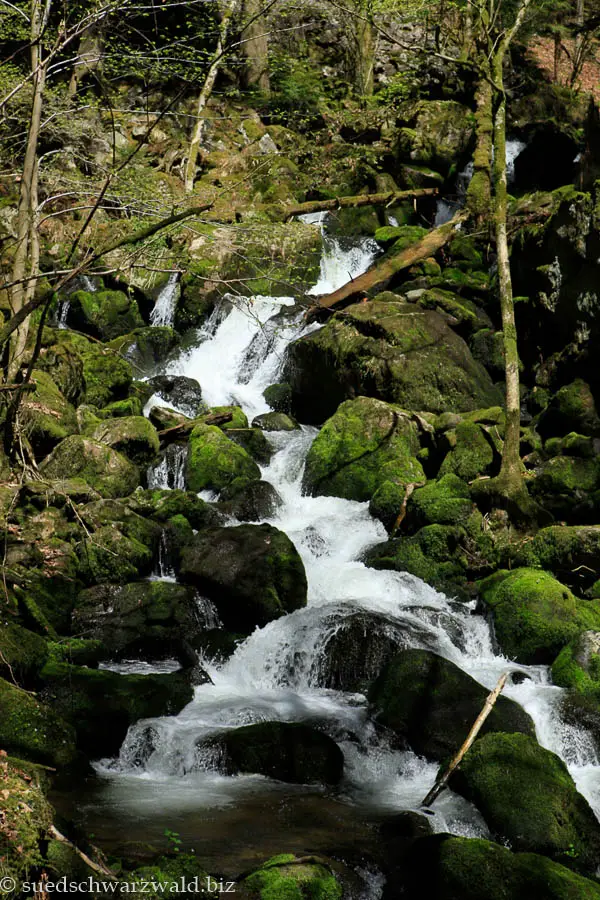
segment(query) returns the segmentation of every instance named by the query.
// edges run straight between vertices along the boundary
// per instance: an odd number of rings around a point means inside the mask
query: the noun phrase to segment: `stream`
[[[381,878],[367,866],[375,835],[373,825],[392,812],[417,808],[436,778],[438,766],[410,752],[393,749],[369,721],[366,697],[321,687],[324,647],[346,617],[361,611],[385,617],[391,633],[401,632],[406,646],[430,649],[453,662],[487,688],[492,688],[503,671],[511,673],[504,693],[521,705],[533,719],[539,743],[561,756],[597,816],[600,812],[600,764],[588,734],[562,722],[558,710],[562,690],[552,685],[547,667],[516,665],[496,652],[488,622],[468,603],[458,603],[410,575],[367,568],[360,560],[363,551],[388,537],[382,524],[370,516],[367,503],[302,495],[303,462],[317,431],[306,426],[297,431],[266,434],[276,450],[261,475],[277,489],[284,502],[270,523],[287,533],[301,554],[308,578],[308,606],[256,630],[220,665],[206,658],[201,661],[214,683],[197,686],[194,699],[178,716],[142,721],[131,727],[118,757],[95,762],[96,777],[79,790],[75,815],[106,847],[136,840],[160,844],[166,828],[179,832],[186,847],[192,846],[209,872],[238,872],[277,853],[302,850],[345,853],[349,858],[365,860],[363,900],[380,896]],[[287,344],[320,325],[305,326],[301,312],[290,298],[226,298],[215,310],[192,349],[183,352],[160,371],[198,379],[208,406],[239,404],[250,419],[269,410],[261,392],[278,379]],[[336,790],[286,785],[258,776],[224,776],[197,745],[200,738],[228,728],[268,720],[315,722],[338,742],[345,757],[345,778]],[[370,266],[378,247],[372,240],[338,240],[324,234],[320,276],[314,294],[333,290]],[[449,789],[436,801],[431,818],[434,830],[469,836],[487,836],[486,824],[476,809]],[[173,487],[182,484],[183,460],[179,449],[150,472],[152,486]],[[174,279],[167,285],[172,294],[159,310],[173,309]],[[147,661],[137,671],[155,671]]]

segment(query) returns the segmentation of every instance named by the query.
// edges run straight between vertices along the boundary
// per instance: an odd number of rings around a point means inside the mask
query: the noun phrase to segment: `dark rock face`
[[[514,850],[541,853],[584,873],[592,874],[596,871],[600,849],[600,826],[587,802],[578,792],[565,764],[554,754],[538,745],[535,739],[523,734],[488,734],[478,739],[452,777],[451,786],[477,805],[489,826],[501,841],[509,841]]]
[[[155,393],[159,394],[164,400],[175,407],[186,415],[193,417],[206,411],[206,407],[202,400],[201,386],[195,379],[184,376],[162,375],[151,378],[149,382]]]
[[[378,721],[406,740],[415,752],[441,761],[458,750],[482,708],[488,693],[486,689],[452,663],[427,650],[402,650],[389,663],[369,690],[369,698]],[[496,731],[534,733],[533,721],[516,703],[501,696],[483,726],[484,733]]]
[[[232,492],[227,489],[221,494],[222,500],[218,505],[219,510],[242,521],[258,522],[272,517],[282,503],[282,499],[276,489],[268,482],[261,480],[243,484],[240,489]]]
[[[335,315],[324,328],[289,345],[285,373],[292,390],[292,410],[301,422],[320,424],[335,411],[342,401],[361,395],[395,403],[406,409],[436,412],[458,412],[499,405],[501,397],[483,366],[474,360],[466,344],[437,312],[418,308],[412,304],[374,301],[368,304],[356,304]]]
[[[182,580],[197,587],[214,601],[225,627],[235,632],[249,632],[288,612],[301,608],[306,604],[307,584],[303,563],[294,545],[284,533],[269,525],[243,525],[231,528],[211,528],[199,533],[191,544],[183,550],[180,573]]]
[[[342,779],[344,762],[342,752],[332,739],[315,728],[299,723],[263,722],[228,731],[204,744],[219,750],[221,754],[220,765],[229,775],[243,772],[260,774],[285,782],[303,784],[336,784]]]

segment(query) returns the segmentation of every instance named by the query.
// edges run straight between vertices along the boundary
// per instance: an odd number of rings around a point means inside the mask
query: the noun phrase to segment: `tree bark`
[[[204,118],[203,114],[211,95],[225,50],[226,43],[231,21],[237,9],[240,0],[228,0],[221,19],[217,46],[205,80],[197,102],[196,115],[196,122],[190,143],[187,163],[185,169],[185,189],[188,194],[193,191],[198,155],[204,132]]]
[[[270,94],[269,64],[268,60],[269,48],[265,18],[260,15],[262,0],[244,0],[243,10],[250,23],[243,29],[244,41],[242,45],[242,51],[246,59],[245,80],[246,87],[256,88],[266,95]]]
[[[477,226],[481,227],[489,216],[491,207],[493,138],[493,91],[491,82],[484,71],[481,76],[476,91],[476,110],[475,114],[476,130],[476,145],[473,158],[473,175],[467,191],[466,204]],[[486,69],[488,62],[483,62]]]
[[[324,211],[334,211],[340,208],[356,208],[366,206],[374,206],[389,205],[422,197],[431,197],[438,194],[438,188],[424,188],[418,189],[393,192],[393,191],[375,194],[364,194],[333,198],[325,200],[308,201],[291,206],[284,206],[284,213],[286,220],[298,215]]]

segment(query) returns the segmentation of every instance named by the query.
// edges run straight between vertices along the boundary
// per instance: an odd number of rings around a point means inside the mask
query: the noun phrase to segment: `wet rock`
[[[254,481],[244,485],[238,490],[225,489],[221,494],[222,500],[218,505],[219,510],[226,515],[232,516],[241,521],[256,522],[273,517],[283,501],[276,489],[268,482],[262,481]]]
[[[109,340],[128,333],[144,325],[137,303],[133,297],[120,291],[100,291],[96,292],[76,291],[70,295],[70,306],[68,320],[70,326],[76,330],[86,333],[103,341]]]
[[[193,418],[205,412],[208,408],[202,401],[201,387],[197,380],[185,376],[161,375],[150,379],[148,383],[161,398],[175,407],[186,415]]]
[[[161,523],[165,523],[175,516],[184,516],[194,529],[200,529],[221,524],[223,518],[214,507],[199,497],[193,492],[180,489],[151,489],[137,492],[129,499],[128,504],[133,511],[144,517],[150,517]]]
[[[384,900],[394,900],[398,895],[410,900],[421,900],[425,897],[434,897],[438,900],[488,900],[492,897],[521,900],[600,900],[600,888],[594,880],[590,880],[543,856],[533,853],[514,853],[496,843],[480,839],[472,839],[444,834],[438,834],[415,841],[403,859],[404,869],[401,881],[402,894],[384,893]],[[563,857],[563,863],[568,863],[568,859]]]
[[[67,478],[80,477],[103,497],[113,498],[126,496],[132,493],[139,483],[140,477],[138,468],[121,454],[101,442],[77,435],[72,435],[61,442],[39,467],[44,478],[59,480]]]
[[[299,429],[298,423],[290,416],[285,413],[275,412],[261,414],[253,419],[252,426],[260,429],[264,431],[291,431]]]
[[[123,454],[134,463],[143,466],[148,465],[154,461],[158,455],[160,446],[157,432],[153,425],[144,416],[129,416],[120,418],[111,419],[101,423],[93,432],[92,439],[100,442]]]
[[[502,570],[478,583],[482,600],[492,610],[496,636],[505,656],[525,664],[551,663],[562,648],[580,632],[588,628],[600,627],[600,605],[594,601],[582,601],[577,599],[569,589],[547,573],[539,569],[519,568],[512,571]]]
[[[466,344],[437,312],[419,309],[412,304],[371,301],[351,306],[333,316],[325,327],[289,345],[285,373],[292,387],[292,410],[301,422],[320,424],[345,400],[360,395],[374,397],[413,410],[427,410],[433,412],[458,412],[499,405],[502,397],[482,365],[474,360]]]
[[[227,434],[230,439],[241,447],[255,460],[260,464],[267,465],[272,457],[273,451],[273,447],[263,432],[261,428],[256,427],[248,428],[227,428],[226,425],[223,429]]]
[[[396,897],[401,896],[405,886],[407,859],[410,855],[411,849],[417,839],[426,837],[434,833],[430,818],[426,815],[409,810],[395,814],[385,819],[379,829],[379,838],[378,842],[381,848],[382,864],[385,876],[385,882],[382,900],[395,900]]]
[[[130,334],[126,334],[111,341],[110,346],[113,347],[138,369],[144,372],[151,372],[157,365],[165,360],[168,355],[179,342],[179,337],[173,328],[166,326],[152,326],[145,328],[138,328]]]
[[[189,449],[186,467],[186,484],[189,489],[196,492],[206,490],[221,491],[238,479],[240,483],[260,480],[260,471],[256,463],[246,451],[231,440],[218,427],[199,424],[191,432],[189,440]]]
[[[561,862],[578,871],[593,874],[596,870],[600,844],[600,826],[587,802],[578,792],[565,764],[554,754],[538,745],[534,738],[523,734],[501,734],[495,733],[478,739],[451,778],[451,786],[476,805],[499,841],[509,841],[514,850],[540,853]]]
[[[291,408],[292,394],[290,385],[287,383],[278,383],[268,386],[263,393],[263,397],[267,403],[274,411],[289,414]]]
[[[405,739],[416,753],[441,761],[455,753],[460,747],[483,706],[489,691],[452,663],[427,650],[401,650],[387,665],[369,690],[369,699],[377,721]],[[483,726],[483,733],[499,731],[535,734],[532,720],[516,703],[505,697],[500,697]]]
[[[2,748],[18,757],[54,766],[66,765],[74,761],[76,755],[75,734],[71,726],[54,710],[25,691],[0,678],[0,744]]]
[[[333,739],[313,727],[298,723],[272,722],[263,722],[230,730],[204,742],[204,746],[217,747],[221,754],[220,768],[229,774],[248,773],[261,774],[280,781],[302,784],[336,784],[342,779],[344,762],[342,752]]]
[[[150,410],[148,416],[152,424],[159,432],[185,423],[191,421],[189,417],[170,408],[159,406],[153,406]]]
[[[245,525],[229,528],[210,528],[196,535],[192,544],[183,550],[180,574],[182,581],[192,584],[212,599],[226,628],[235,632],[248,632],[306,604],[307,584],[303,563],[293,544],[285,534],[277,529],[266,525]]]

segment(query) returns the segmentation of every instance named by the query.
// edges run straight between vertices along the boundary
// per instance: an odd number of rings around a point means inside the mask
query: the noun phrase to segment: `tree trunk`
[[[365,206],[378,206],[395,204],[407,200],[435,196],[438,192],[438,188],[423,188],[396,192],[392,191],[374,194],[363,194],[312,201],[306,202],[284,207],[283,212],[286,219],[309,213],[331,211],[343,208],[357,208]]]
[[[259,89],[262,93],[268,95],[270,91],[270,84],[268,58],[269,48],[266,21],[264,17],[259,15],[263,0],[244,0],[244,14],[249,23],[243,30],[243,41],[241,49],[246,59],[245,80],[246,87]]]
[[[196,110],[196,122],[189,148],[187,164],[185,170],[185,189],[188,194],[193,191],[198,156],[204,130],[204,119],[203,114],[211,95],[225,50],[226,43],[230,25],[240,0],[228,0],[221,19],[217,46],[199,97]]]
[[[369,97],[373,95],[374,81],[374,69],[376,37],[370,15],[369,4],[364,4],[364,15],[355,21],[357,61],[356,74],[356,86],[361,97]]]
[[[481,227],[489,216],[491,207],[492,160],[493,140],[493,90],[490,81],[486,75],[487,63],[483,63],[484,69],[476,90],[476,111],[475,115],[476,129],[476,145],[473,160],[473,175],[467,191],[466,204],[477,226]]]

